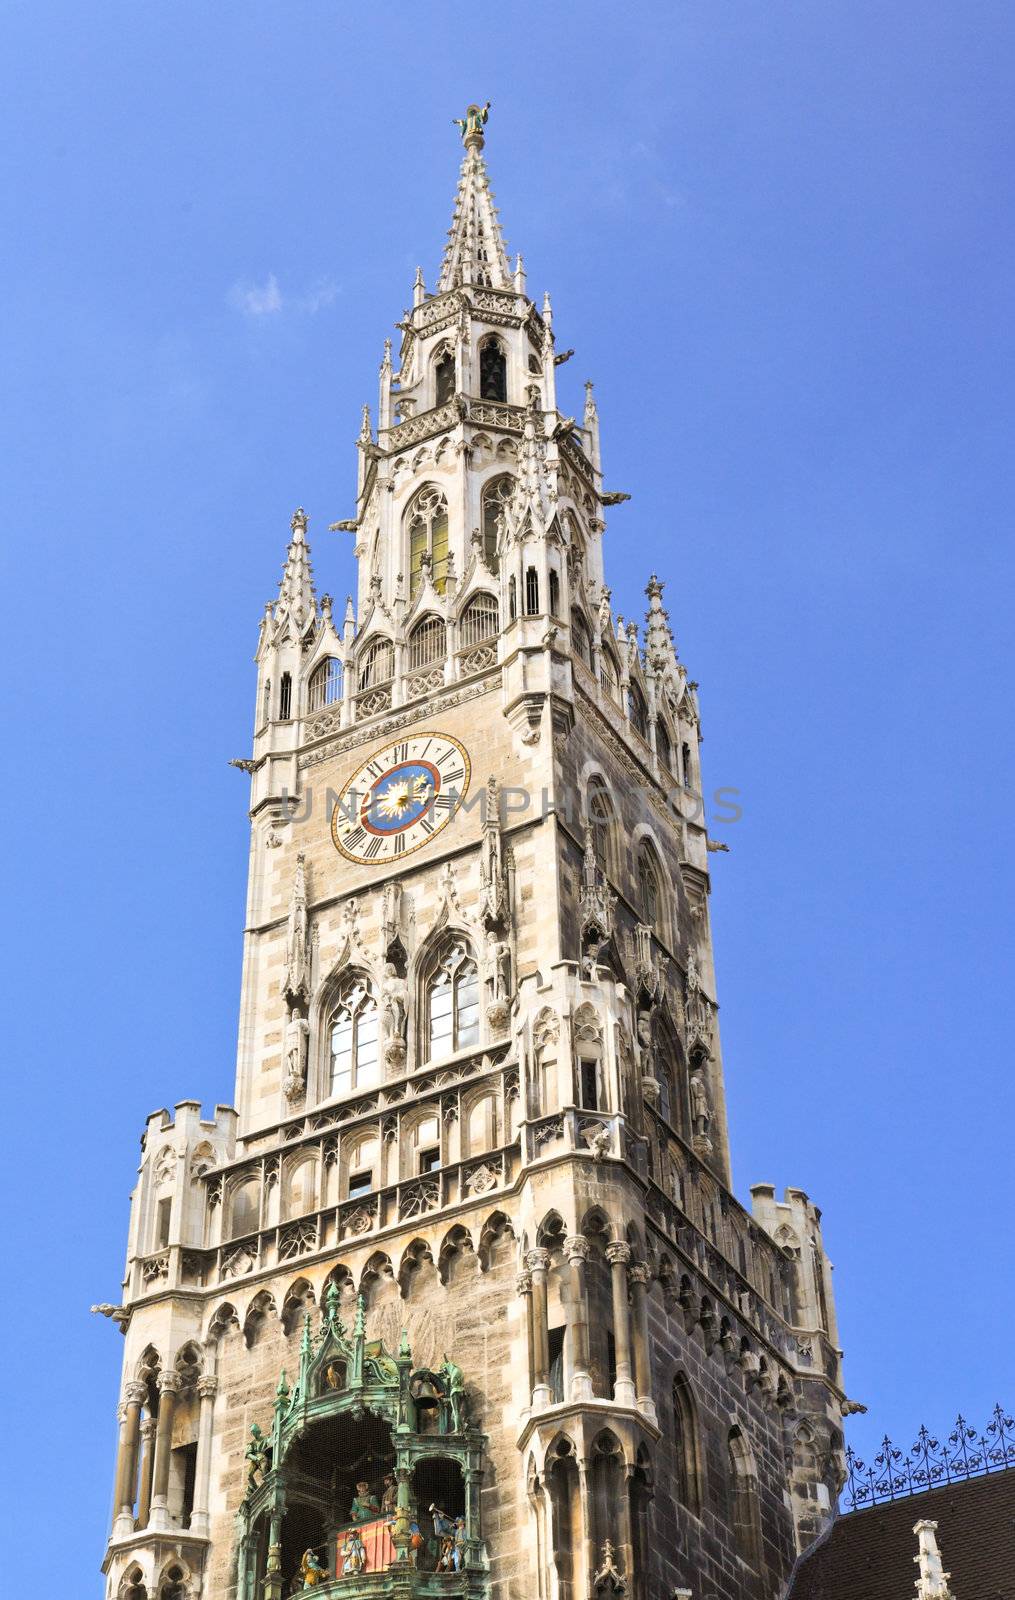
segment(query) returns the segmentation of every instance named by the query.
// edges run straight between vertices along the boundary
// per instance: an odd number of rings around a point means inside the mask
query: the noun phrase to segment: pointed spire
[[[392,377],[391,342],[390,338],[384,339],[383,356],[379,371],[378,430],[380,434],[391,426]]]
[[[303,508],[298,507],[291,520],[291,537],[279,590],[279,595],[274,607],[274,623],[278,629],[288,624],[294,637],[298,639],[304,635],[310,622],[316,619],[316,600],[310,556],[310,547],[306,540],[308,520]]]
[[[677,675],[678,670],[675,645],[669,623],[668,614],[662,604],[663,585],[653,573],[645,590],[649,603],[649,609],[646,615],[645,660],[650,668],[664,677]]]
[[[526,293],[526,274],[524,264],[524,259],[521,253],[517,253],[514,271],[514,287],[517,293],[523,295]]]
[[[413,307],[417,306],[421,304],[425,298],[426,294],[425,280],[421,266],[417,266],[413,287]]]
[[[465,119],[453,119],[461,129],[466,152],[461,169],[448,245],[445,250],[437,292],[444,293],[464,283],[511,290],[513,279],[482,152],[484,141],[483,129],[488,113],[488,107],[469,106]]]
[[[586,436],[589,458],[597,472],[601,472],[601,456],[599,414],[594,395],[594,386],[591,380],[585,380],[585,402],[583,424]]]

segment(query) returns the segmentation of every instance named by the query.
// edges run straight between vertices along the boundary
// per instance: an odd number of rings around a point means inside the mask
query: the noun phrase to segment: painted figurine
[[[257,1486],[258,1474],[263,1479],[266,1470],[270,1449],[268,1441],[263,1435],[259,1426],[256,1422],[251,1425],[251,1441],[245,1453],[245,1458],[248,1462],[246,1492],[248,1496],[252,1494]]]
[[[462,1432],[465,1424],[465,1392],[464,1375],[461,1368],[445,1353],[440,1371],[451,1406],[453,1432]]]
[[[328,1578],[328,1570],[320,1561],[313,1549],[307,1549],[302,1557],[300,1570],[303,1578],[303,1590],[321,1585]]]
[[[394,1474],[389,1472],[384,1475],[380,1509],[383,1516],[394,1516],[397,1509],[397,1482]]]
[[[356,1484],[356,1493],[352,1501],[350,1511],[350,1520],[355,1524],[360,1524],[376,1520],[380,1514],[380,1503],[376,1495],[370,1492],[369,1483],[364,1480]]]
[[[410,1563],[415,1568],[418,1564],[420,1553],[424,1548],[426,1541],[416,1517],[414,1514],[410,1519],[409,1528],[410,1532],[409,1547],[409,1555]]]
[[[440,1507],[432,1503],[429,1508],[433,1521],[434,1531],[438,1544],[438,1555],[435,1571],[440,1572],[450,1572],[455,1570],[455,1521]]]
[[[341,1551],[342,1557],[342,1575],[358,1574],[364,1572],[366,1565],[366,1552],[362,1537],[357,1528],[351,1528],[344,1537]]]
[[[454,1551],[454,1571],[460,1571],[464,1570],[466,1550],[466,1524],[463,1516],[458,1516],[455,1520]]]

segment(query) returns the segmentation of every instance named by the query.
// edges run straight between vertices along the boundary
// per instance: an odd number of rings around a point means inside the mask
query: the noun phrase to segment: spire
[[[485,141],[483,131],[490,107],[469,106],[465,118],[453,119],[461,131],[466,153],[461,169],[452,222],[436,293],[444,293],[463,283],[512,290],[513,279],[482,152]]]
[[[653,573],[645,590],[649,603],[649,609],[646,615],[645,658],[648,666],[665,677],[677,673],[676,649],[669,623],[668,614],[662,604],[663,585]]]
[[[291,523],[291,538],[278,596],[274,609],[274,621],[277,628],[282,628],[288,623],[295,638],[301,638],[312,620],[316,620],[316,600],[310,556],[310,548],[306,540],[308,518],[300,506],[293,515]]]

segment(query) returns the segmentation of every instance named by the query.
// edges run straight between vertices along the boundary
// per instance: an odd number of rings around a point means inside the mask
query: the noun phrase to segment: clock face
[[[341,854],[354,862],[395,862],[423,846],[442,831],[467,793],[471,775],[471,761],[462,743],[445,733],[424,731],[390,744],[372,755],[346,783],[332,814],[332,838]]]

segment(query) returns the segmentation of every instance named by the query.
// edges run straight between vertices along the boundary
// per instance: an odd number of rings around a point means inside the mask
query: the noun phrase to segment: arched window
[[[440,1124],[437,1116],[430,1116],[416,1123],[412,1129],[403,1152],[403,1159],[408,1158],[403,1177],[419,1176],[439,1170],[441,1165]]]
[[[733,1531],[739,1553],[748,1564],[760,1570],[762,1562],[762,1545],[757,1475],[753,1454],[749,1443],[740,1425],[733,1425],[728,1436],[728,1451]]]
[[[671,742],[666,727],[660,718],[656,723],[656,750],[659,763],[666,772],[672,773],[673,756]]]
[[[592,647],[590,631],[583,617],[576,609],[572,608],[571,615],[571,636],[573,653],[592,671]]]
[[[613,822],[613,808],[604,784],[601,779],[593,778],[589,784],[587,794],[587,814],[592,836],[593,849],[597,863],[604,874],[610,874],[612,857],[611,838]]]
[[[439,617],[427,616],[415,627],[409,639],[409,669],[414,669],[437,663],[443,664],[446,653],[446,630],[444,622]]]
[[[286,1189],[285,1206],[286,1217],[300,1217],[315,1209],[316,1201],[315,1164],[311,1158],[300,1162],[289,1173]]]
[[[606,695],[616,703],[620,704],[619,667],[610,649],[604,646],[601,652],[600,661],[600,680],[601,686]]]
[[[239,1184],[232,1192],[230,1204],[230,1215],[229,1238],[236,1238],[257,1231],[259,1224],[260,1198],[260,1186],[256,1179],[250,1178]]]
[[[379,1148],[377,1136],[371,1133],[365,1133],[351,1142],[346,1152],[343,1189],[346,1198],[355,1198],[369,1193],[376,1187],[379,1174],[378,1152]]]
[[[674,1379],[672,1389],[673,1438],[676,1457],[676,1488],[678,1501],[695,1515],[700,1515],[702,1496],[701,1452],[698,1434],[697,1415],[690,1383],[683,1373],[678,1373]]]
[[[378,1016],[376,1002],[364,979],[358,976],[348,978],[329,1019],[330,1073],[329,1093],[333,1098],[375,1084],[378,1080]]]
[[[292,683],[291,674],[287,672],[282,674],[280,682],[279,720],[285,722],[291,720],[292,704]]]
[[[481,1154],[496,1148],[498,1143],[497,1122],[497,1103],[494,1095],[485,1095],[473,1102],[468,1112],[467,1123],[467,1151],[470,1156]]]
[[[188,1593],[184,1571],[177,1564],[168,1569],[159,1591],[159,1600],[187,1600]]]
[[[533,566],[526,568],[525,581],[525,607],[527,615],[535,615],[540,612],[539,579],[537,569]]]
[[[692,789],[693,783],[691,752],[689,744],[685,742],[681,747],[682,781],[685,788]]]
[[[431,563],[431,580],[438,593],[443,593],[446,585],[448,562],[448,514],[446,501],[442,493],[431,483],[421,489],[410,504],[406,516],[409,538],[410,570],[410,599],[417,593],[422,581],[424,557],[429,555]]]
[[[511,621],[515,620],[517,616],[517,586],[516,579],[513,575],[509,581],[509,616]]]
[[[490,336],[483,341],[480,350],[480,395],[482,399],[503,402],[507,401],[507,367],[505,351],[497,336]]]
[[[637,685],[631,684],[628,691],[627,701],[629,721],[639,735],[647,741],[648,735],[647,707],[643,696]]]
[[[430,1060],[436,1060],[479,1043],[479,987],[477,966],[464,940],[457,939],[447,947],[441,960],[432,970],[426,986],[426,1009]]]
[[[391,681],[394,674],[394,649],[391,641],[387,639],[377,639],[369,646],[359,668],[359,687],[361,691]]]
[[[434,405],[438,407],[449,403],[454,397],[456,385],[455,357],[452,350],[445,346],[438,351],[434,364]]]
[[[341,700],[343,683],[342,664],[337,658],[327,657],[320,661],[310,677],[308,693],[308,711],[314,712]]]
[[[266,679],[264,684],[262,706],[262,725],[265,725],[269,722],[271,714],[271,679]]]
[[[482,530],[484,557],[492,572],[498,572],[499,560],[498,552],[501,523],[507,506],[515,493],[516,481],[510,474],[502,474],[485,485],[482,494]]]
[[[662,907],[662,899],[659,876],[654,852],[647,843],[643,843],[639,849],[637,865],[639,900],[639,906],[644,923],[656,928],[659,924]]]
[[[461,616],[459,626],[461,648],[469,648],[496,637],[499,630],[499,612],[497,602],[494,596],[485,592],[476,594],[470,599]]]

